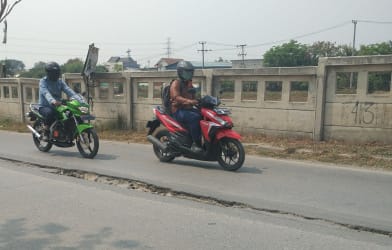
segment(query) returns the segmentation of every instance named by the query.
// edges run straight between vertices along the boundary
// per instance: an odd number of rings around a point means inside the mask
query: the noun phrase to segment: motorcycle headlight
[[[81,107],[77,108],[84,114],[87,114],[89,112],[89,108],[87,107]]]

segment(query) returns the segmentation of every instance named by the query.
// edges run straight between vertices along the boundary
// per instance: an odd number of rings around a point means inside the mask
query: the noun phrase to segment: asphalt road
[[[345,249],[389,249],[392,241],[389,237],[354,231],[339,226],[326,224],[319,221],[307,221],[302,219],[236,208],[226,208],[170,197],[165,197],[81,180],[73,178],[55,175],[21,164],[0,160],[0,175],[2,180],[0,186],[1,211],[0,216],[0,249],[6,250],[17,249],[133,249]]]
[[[151,220],[151,228],[160,227],[166,223],[157,221],[156,216],[180,215],[172,226],[176,228],[185,215],[190,208],[209,206],[202,211],[220,211],[209,216],[214,219],[219,214],[224,217],[222,221],[233,221],[232,214],[243,213],[248,222],[240,221],[223,227],[230,229],[238,228],[252,236],[241,235],[233,239],[245,239],[252,242],[237,248],[234,242],[213,247],[203,245],[198,249],[222,249],[226,248],[239,249],[257,249],[257,245],[271,249],[322,249],[323,247],[313,245],[320,239],[326,249],[347,249],[351,245],[356,247],[351,249],[381,249],[391,243],[391,238],[384,235],[392,232],[392,174],[388,172],[373,171],[339,167],[331,165],[280,160],[247,156],[244,167],[235,173],[223,171],[217,163],[208,163],[180,158],[171,164],[159,163],[153,153],[150,145],[131,144],[106,141],[102,141],[99,153],[94,160],[82,159],[76,148],[64,149],[54,147],[49,153],[39,153],[34,146],[30,134],[11,133],[0,131],[0,158],[68,169],[78,169],[90,172],[142,181],[171,189],[228,201],[234,201],[249,205],[249,209],[225,208],[165,197],[143,198],[161,201],[152,212],[147,210],[142,201],[138,201],[140,213],[146,212],[157,213]],[[92,207],[106,213],[107,220],[118,212],[113,213],[110,209],[117,201],[111,198],[110,193],[96,191],[111,189],[107,186],[75,179],[66,183],[72,187],[72,195],[67,195],[67,188],[63,187],[66,198],[58,202],[54,202],[57,214],[60,206],[67,208],[66,197],[71,201],[76,198],[75,202],[92,199],[100,201]],[[192,221],[181,223],[187,228],[176,233],[174,228],[166,228],[170,233],[182,235],[183,231],[192,230],[191,235],[205,235],[201,225],[189,230],[190,225],[204,222],[208,226],[208,216],[195,209],[190,216]],[[4,222],[2,230],[19,217],[27,221],[21,222],[28,224],[31,216],[6,214],[2,211],[0,218]],[[54,190],[49,185],[58,185],[56,178],[69,178],[50,174],[45,181],[38,181],[44,190]],[[285,238],[289,233],[280,228],[283,224],[286,230],[293,230],[303,236],[309,237],[309,246],[300,236],[298,244],[294,244],[294,239]],[[128,204],[116,206],[119,211],[135,203],[133,195],[141,196],[140,192],[133,191],[131,196],[126,195]],[[49,192],[40,197],[39,192],[34,192],[33,198],[21,201],[33,202],[51,196]],[[188,204],[177,212],[168,207],[167,200],[171,203]],[[338,245],[329,245],[323,241],[322,237],[337,237],[333,240]],[[6,165],[7,171],[16,171],[8,165],[10,161],[1,161],[0,166]],[[137,248],[149,248],[146,238]],[[9,204],[9,212],[23,204]],[[87,192],[83,187],[92,185],[95,192]],[[157,245],[151,247],[171,249],[168,245]],[[264,224],[268,223],[278,227],[275,231]],[[142,224],[141,219],[132,217],[138,225]],[[79,210],[74,206],[72,210],[76,216]],[[284,238],[278,238],[280,229],[284,234]],[[31,179],[31,173],[20,180]],[[51,207],[46,201],[40,207]],[[270,240],[276,245],[264,245]],[[95,199],[93,194],[105,196]],[[21,166],[17,169],[33,169]],[[114,192],[132,192],[126,191],[110,190]],[[120,230],[108,223],[110,228]],[[287,244],[278,245],[281,240]],[[139,239],[138,235],[129,239]],[[225,239],[234,234],[227,234]],[[22,180],[18,185],[24,186]],[[213,240],[211,235],[207,242]],[[178,237],[185,240],[186,236]]]

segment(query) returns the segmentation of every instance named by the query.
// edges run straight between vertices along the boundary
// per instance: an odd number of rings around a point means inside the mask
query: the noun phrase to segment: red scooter
[[[148,131],[147,140],[153,144],[154,153],[161,162],[170,162],[176,157],[182,156],[203,161],[217,161],[225,170],[234,171],[238,169],[242,166],[245,159],[245,152],[242,143],[239,141],[241,137],[236,131],[232,130],[233,124],[229,115],[230,111],[226,108],[218,108],[220,102],[217,97],[208,96],[204,96],[196,107],[194,112],[200,112],[202,117],[200,123],[202,134],[202,151],[195,152],[191,150],[192,140],[190,134],[186,128],[167,113],[164,107],[158,106],[153,109],[155,119],[147,122]]]

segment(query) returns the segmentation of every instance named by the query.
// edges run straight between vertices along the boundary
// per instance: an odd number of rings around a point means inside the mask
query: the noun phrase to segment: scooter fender
[[[215,137],[216,137],[217,142],[218,141],[225,137],[240,140],[241,138],[240,134],[235,131],[231,129],[226,129],[222,130],[218,130]]]
[[[80,134],[81,134],[84,130],[89,129],[94,127],[92,125],[87,123],[85,123],[77,125],[77,133]]]

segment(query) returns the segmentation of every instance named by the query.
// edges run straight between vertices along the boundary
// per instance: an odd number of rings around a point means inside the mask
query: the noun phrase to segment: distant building
[[[263,60],[261,59],[245,59],[244,61],[242,60],[231,60],[232,64],[232,68],[263,68]]]
[[[158,71],[162,71],[170,69],[173,69],[173,67],[176,67],[178,62],[183,60],[184,59],[174,58],[162,58],[156,63],[155,67],[156,67]]]
[[[232,68],[232,63],[227,61],[221,61],[223,62],[216,61],[214,62],[204,62],[204,69],[224,68]],[[199,61],[191,61],[191,62],[195,68],[196,69],[202,69],[203,67],[203,63]]]
[[[169,70],[174,70],[177,68],[177,64],[181,61],[184,59],[182,59],[162,58],[156,65],[158,69],[158,71]],[[206,69],[219,68],[229,68],[233,67],[231,62],[224,61],[222,62],[206,62],[204,63],[204,68]],[[197,69],[202,69],[203,67],[203,66],[202,62],[196,61],[190,61],[196,70]]]
[[[140,65],[131,57],[112,57],[105,63],[105,67],[109,70],[107,71],[112,72],[125,71],[129,70],[131,71],[140,69]]]

